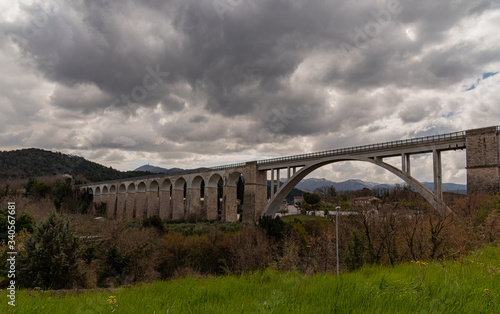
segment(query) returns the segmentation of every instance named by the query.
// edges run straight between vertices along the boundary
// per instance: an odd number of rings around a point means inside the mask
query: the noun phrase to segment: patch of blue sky
[[[464,85],[462,90],[465,91],[469,91],[475,89],[479,83],[483,80],[495,75],[499,73],[500,72],[486,72],[482,74],[482,77],[478,78],[470,85]]]

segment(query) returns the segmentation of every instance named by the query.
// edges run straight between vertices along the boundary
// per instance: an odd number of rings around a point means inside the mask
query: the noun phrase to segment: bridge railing
[[[261,165],[265,164],[298,160],[312,158],[326,157],[345,154],[370,151],[379,149],[394,148],[424,143],[430,143],[454,139],[465,139],[465,131],[459,131],[461,132],[456,132],[438,135],[415,138],[394,141],[375,144],[371,144],[346,148],[304,154],[281,157],[257,161],[257,164]],[[496,130],[500,130],[499,126]]]

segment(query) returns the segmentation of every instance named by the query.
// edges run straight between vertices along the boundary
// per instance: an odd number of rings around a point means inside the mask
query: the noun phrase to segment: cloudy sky
[[[91,0],[51,0],[44,1],[0,1],[0,150],[35,147],[83,156],[93,161],[122,170],[130,170],[147,163],[159,166],[189,168],[245,161],[429,135],[500,124],[500,104],[496,96],[500,90],[500,39],[500,5],[498,1],[468,0],[369,0],[365,1],[329,0]],[[393,183],[397,178],[373,166],[352,162],[324,167],[312,175],[338,181],[354,178]],[[461,152],[444,153],[444,182],[465,183],[465,154]],[[412,172],[419,180],[432,180],[430,156],[414,156]]]

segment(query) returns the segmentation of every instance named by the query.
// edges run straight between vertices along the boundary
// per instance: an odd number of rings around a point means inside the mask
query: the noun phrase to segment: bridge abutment
[[[466,135],[467,187],[468,194],[472,194],[480,192],[494,193],[500,191],[500,148],[497,127],[486,127],[488,128],[475,129],[466,131]]]

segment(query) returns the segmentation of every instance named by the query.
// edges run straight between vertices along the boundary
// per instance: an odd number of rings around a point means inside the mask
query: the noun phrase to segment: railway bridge
[[[78,186],[82,190],[86,190],[93,194],[94,202],[104,204],[108,218],[137,218],[159,215],[162,219],[199,221],[208,220],[236,221],[240,210],[243,221],[256,221],[260,215],[274,215],[278,210],[283,200],[296,184],[313,171],[323,166],[342,161],[363,161],[383,168],[400,178],[421,195],[441,214],[451,211],[443,201],[441,152],[466,149],[467,189],[468,193],[474,193],[478,191],[493,192],[500,191],[500,127],[494,126],[457,132],[325,151],[226,165],[199,170],[187,170],[174,175],[155,175],[103,182],[95,182]],[[433,166],[434,190],[433,193],[411,175],[410,155],[433,154]],[[401,157],[401,167],[396,167],[383,160],[390,157]],[[242,200],[237,200],[237,187],[239,179],[245,184]],[[271,190],[268,194],[267,179],[271,178]]]

